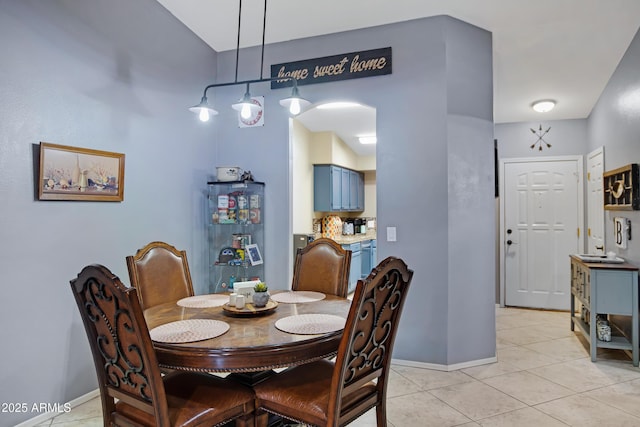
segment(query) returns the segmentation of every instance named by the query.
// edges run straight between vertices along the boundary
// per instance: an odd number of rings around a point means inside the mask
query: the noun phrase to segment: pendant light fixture
[[[261,107],[257,104],[253,103],[249,89],[249,82],[246,85],[246,91],[244,95],[240,100],[233,104],[232,103],[232,108],[240,112],[242,118],[247,119],[258,112]]]
[[[232,105],[232,108],[240,112],[241,117],[246,119],[257,113],[262,107],[253,101],[250,92],[250,84],[256,83],[269,82],[276,80],[281,81],[291,80],[293,86],[291,96],[280,101],[281,106],[288,108],[290,114],[295,116],[311,105],[311,102],[301,97],[297,85],[297,80],[291,77],[263,78],[263,72],[266,20],[267,0],[264,0],[263,23],[260,70],[260,79],[237,81],[241,22],[242,0],[239,0],[238,27],[236,53],[235,78],[233,82],[211,84],[205,87],[203,95],[199,104],[189,108],[189,110],[199,115],[200,120],[204,122],[208,121],[210,117],[219,113],[209,103],[206,95],[208,90],[212,88],[219,87],[237,85],[246,85],[246,89],[242,98]]]
[[[292,80],[293,84],[292,93],[290,97],[283,99],[279,101],[280,105],[288,109],[290,114],[294,116],[299,114],[303,110],[307,108],[311,105],[311,102],[301,97],[298,90],[297,83],[297,79],[293,78]]]

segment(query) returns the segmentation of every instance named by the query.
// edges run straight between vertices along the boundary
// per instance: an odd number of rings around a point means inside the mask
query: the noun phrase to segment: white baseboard
[[[60,412],[47,412],[38,415],[21,423],[16,425],[15,427],[33,427],[57,416],[61,414]],[[69,402],[69,406],[72,408],[76,407],[93,399],[100,396],[98,388],[92,391],[73,400]]]
[[[497,358],[495,355],[494,357],[465,362],[457,364],[449,365],[436,364],[430,363],[392,359],[392,364],[403,366],[421,368],[442,371],[448,372],[472,367],[493,363],[497,362]]]

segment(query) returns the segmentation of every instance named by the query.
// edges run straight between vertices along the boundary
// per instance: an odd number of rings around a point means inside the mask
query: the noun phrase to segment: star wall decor
[[[538,138],[536,142],[533,143],[529,148],[534,149],[537,145],[538,147],[538,151],[542,151],[544,145],[548,146],[546,147],[551,149],[551,145],[542,138],[550,131],[551,127],[550,127],[543,131],[542,125],[540,124],[539,128],[540,129],[536,130],[534,128],[530,128],[531,132],[535,134]]]

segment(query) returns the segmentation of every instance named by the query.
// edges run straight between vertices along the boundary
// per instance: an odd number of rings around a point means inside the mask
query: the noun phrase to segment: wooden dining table
[[[347,317],[351,302],[347,299],[327,294],[323,300],[300,303],[278,303],[277,307],[265,313],[236,316],[221,306],[202,308],[187,308],[172,302],[150,307],[144,311],[149,330],[161,325],[180,320],[195,319],[210,319],[223,321],[229,324],[229,329],[223,334],[214,338],[193,342],[179,343],[153,342],[158,362],[162,368],[192,371],[240,373],[264,373],[276,368],[299,365],[335,355],[342,335],[342,330],[313,335],[293,334],[278,329],[275,325],[276,321],[285,317],[306,314],[326,314]]]

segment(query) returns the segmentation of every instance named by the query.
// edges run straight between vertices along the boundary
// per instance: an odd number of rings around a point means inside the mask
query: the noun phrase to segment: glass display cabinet
[[[242,182],[236,181],[229,182],[208,182],[207,226],[209,254],[209,282],[210,292],[217,293],[229,291],[235,282],[254,280],[265,280],[264,275],[263,251],[264,245],[264,183],[249,181]]]

